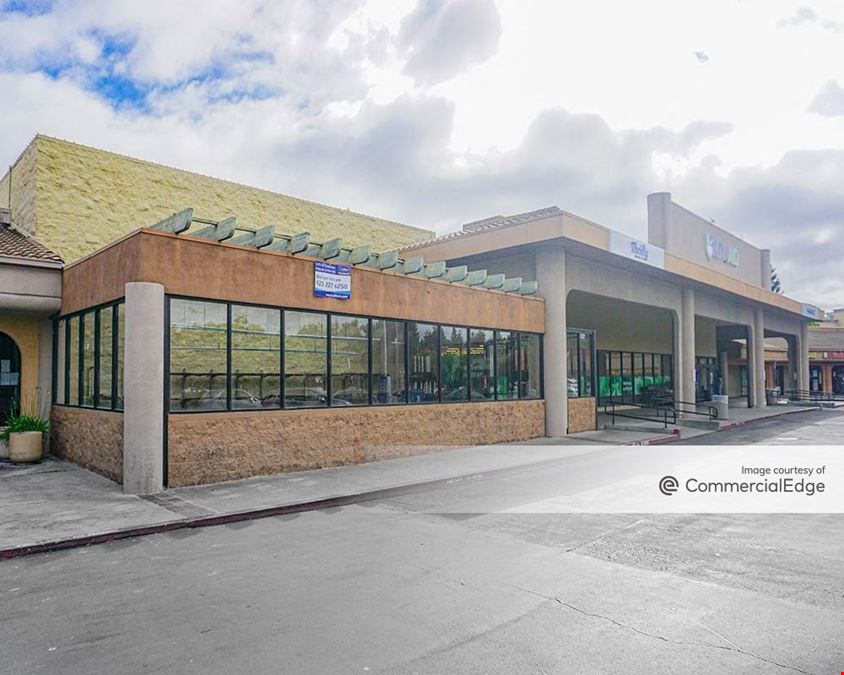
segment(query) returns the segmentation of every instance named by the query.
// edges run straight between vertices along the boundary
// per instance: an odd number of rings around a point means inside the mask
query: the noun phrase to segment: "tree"
[[[775,268],[772,267],[771,272],[771,291],[781,294],[783,293],[780,280],[777,273]]]

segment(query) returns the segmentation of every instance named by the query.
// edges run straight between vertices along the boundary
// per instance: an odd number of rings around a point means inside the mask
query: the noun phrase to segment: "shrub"
[[[0,434],[0,439],[4,442],[8,443],[10,434],[12,433],[36,431],[46,435],[48,429],[49,423],[46,419],[34,415],[22,414],[18,415],[10,414],[5,421],[5,428]]]

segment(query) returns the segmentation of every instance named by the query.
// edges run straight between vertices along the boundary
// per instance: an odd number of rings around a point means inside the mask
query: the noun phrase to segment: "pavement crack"
[[[598,619],[609,623],[621,629],[628,630],[642,636],[678,646],[697,647],[707,647],[736,653],[777,667],[806,675],[810,675],[810,672],[743,650],[731,641],[700,623],[696,623],[728,644],[724,645],[698,640],[693,641],[675,640],[656,633],[647,632],[627,623],[621,622],[609,616],[581,608],[564,601],[555,596],[550,596],[519,586],[514,586],[514,588],[549,601],[553,601],[559,605],[582,615]]]
[[[637,526],[645,522],[645,519],[639,519],[634,522],[625,524],[605,531],[591,538],[585,540],[569,548],[565,549],[565,553],[570,553],[575,552],[579,549],[589,545],[605,537]]]

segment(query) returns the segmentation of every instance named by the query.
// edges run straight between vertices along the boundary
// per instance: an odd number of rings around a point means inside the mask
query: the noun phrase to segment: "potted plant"
[[[44,440],[49,424],[47,420],[36,415],[22,414],[10,414],[5,423],[5,427],[0,435],[0,439],[8,444],[9,458],[12,462],[21,463],[40,461],[43,457]]]

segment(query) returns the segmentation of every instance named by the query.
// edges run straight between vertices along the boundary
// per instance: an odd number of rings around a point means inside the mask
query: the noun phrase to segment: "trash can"
[[[726,395],[712,395],[712,405],[717,409],[718,415],[718,420],[728,420],[729,402],[729,397]]]
[[[766,392],[766,402],[768,406],[773,406],[778,405],[779,401],[779,389],[775,388],[770,388],[765,390]]]

